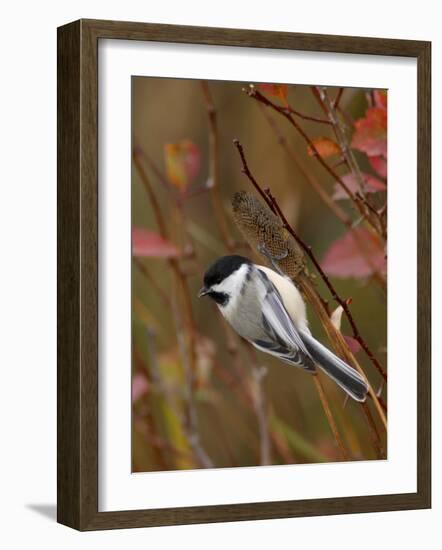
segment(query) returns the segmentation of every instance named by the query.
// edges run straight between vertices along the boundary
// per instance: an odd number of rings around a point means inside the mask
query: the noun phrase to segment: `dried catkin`
[[[305,269],[305,260],[303,252],[291,235],[287,232],[279,218],[265,205],[254,196],[244,191],[236,192],[232,199],[233,217],[240,231],[254,250],[259,250],[262,246],[269,253],[281,270],[291,278],[296,279]]]

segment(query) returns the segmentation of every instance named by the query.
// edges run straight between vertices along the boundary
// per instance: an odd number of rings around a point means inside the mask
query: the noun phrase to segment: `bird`
[[[203,277],[203,287],[199,290],[198,297],[209,297],[214,301],[225,319],[240,336],[249,342],[258,350],[276,357],[281,361],[300,368],[315,375],[318,367],[324,372],[354,400],[364,403],[368,392],[367,382],[359,373],[312,336],[308,324],[305,302],[300,292],[290,279],[268,267],[256,264],[246,257],[238,255],[221,256],[208,267]]]

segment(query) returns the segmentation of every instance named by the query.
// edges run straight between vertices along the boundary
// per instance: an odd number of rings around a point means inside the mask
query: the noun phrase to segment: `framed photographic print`
[[[88,530],[426,508],[430,507],[430,42],[83,20],[58,29],[58,521],[76,529]]]

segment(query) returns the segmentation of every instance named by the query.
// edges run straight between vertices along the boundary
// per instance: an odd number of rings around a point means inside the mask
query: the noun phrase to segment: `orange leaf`
[[[286,84],[269,84],[263,83],[265,84],[259,84],[258,87],[260,90],[274,97],[278,97],[280,99],[285,103],[287,103],[287,99],[288,87]]]
[[[176,257],[180,255],[178,248],[172,243],[166,240],[156,233],[140,227],[132,227],[132,247],[133,255],[139,257],[145,257],[168,258]]]
[[[199,149],[194,143],[189,140],[183,140],[177,143],[169,143],[164,145],[167,176],[170,182],[181,190],[184,191],[196,176],[199,171],[201,162]]]
[[[381,155],[386,158],[387,154],[387,112],[384,108],[372,107],[367,109],[365,117],[355,121],[355,132],[352,139],[352,147],[365,153],[369,156],[376,156]]]
[[[373,235],[367,229],[361,228],[356,228],[346,232],[343,236],[334,241],[326,253],[321,264],[324,271],[330,275],[342,278],[349,278],[351,277],[362,278],[372,275],[375,271],[386,272],[386,263],[385,252]]]
[[[333,155],[340,154],[341,151],[339,147],[334,141],[329,138],[325,137],[320,137],[312,140],[312,145],[315,147],[309,146],[308,147],[307,151],[310,156],[314,156],[316,153],[314,149],[316,149],[317,153],[323,158],[326,158]]]

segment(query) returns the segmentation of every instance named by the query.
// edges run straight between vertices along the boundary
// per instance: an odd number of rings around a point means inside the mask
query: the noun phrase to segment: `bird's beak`
[[[198,298],[200,298],[206,295],[211,291],[205,287],[203,287],[199,290],[198,294]]]

